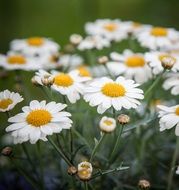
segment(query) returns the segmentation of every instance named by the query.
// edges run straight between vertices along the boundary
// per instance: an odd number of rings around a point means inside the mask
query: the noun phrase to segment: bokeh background
[[[179,29],[179,0],[154,0],[156,1],[148,0],[0,0],[0,53],[5,53],[8,49],[9,42],[15,38],[22,38],[32,36],[39,36],[52,37],[56,41],[63,45],[68,41],[68,38],[71,33],[77,33],[84,34],[83,26],[88,21],[92,21],[98,18],[120,18],[124,20],[130,20],[162,26],[173,27]]]

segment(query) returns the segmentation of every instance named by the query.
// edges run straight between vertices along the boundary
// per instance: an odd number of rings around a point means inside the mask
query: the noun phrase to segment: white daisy
[[[153,50],[163,50],[167,49],[173,45],[173,43],[179,39],[179,33],[175,30],[171,28],[155,27],[149,27],[151,28],[146,28],[146,30],[141,32],[137,34],[136,33],[136,37],[140,44],[144,47],[146,47]]]
[[[21,102],[22,100],[23,102],[23,99],[21,95],[19,93],[11,92],[8,90],[3,90],[5,91],[1,91],[0,94],[0,112],[4,112],[12,110],[15,106],[17,104]]]
[[[115,52],[111,53],[111,55],[110,56],[113,61],[108,62],[107,65],[108,68],[111,73],[117,76],[121,75],[119,74],[124,74],[125,77],[129,79],[134,79],[136,82],[141,84],[147,82],[151,77],[152,79],[152,73],[151,69],[148,65],[143,54],[139,53],[133,53],[133,52],[129,50],[125,50],[122,54],[119,54]]]
[[[175,131],[176,136],[179,136],[179,105],[174,106],[170,107],[165,106],[161,105],[156,106],[160,109],[159,114],[159,118],[160,118],[159,122],[160,126],[160,131],[163,131],[167,129],[171,129],[172,127],[176,126]]]
[[[103,113],[112,106],[114,109],[118,111],[122,109],[122,107],[126,109],[137,108],[137,106],[141,104],[140,103],[137,99],[142,99],[144,98],[142,89],[136,88],[140,85],[136,83],[132,80],[127,80],[123,77],[118,77],[115,82],[112,79],[105,77],[102,78],[93,80],[86,88],[84,93],[84,97],[85,101],[89,102],[90,106],[98,106],[97,109],[98,113],[102,114]]]
[[[113,132],[116,127],[116,120],[113,118],[104,116],[100,121],[99,126],[101,130],[102,131],[108,133]]]
[[[163,86],[164,89],[167,90],[171,89],[171,94],[175,95],[179,95],[179,73],[170,73],[167,75],[167,79],[164,81]]]
[[[71,103],[75,103],[76,101],[80,99],[80,94],[83,94],[84,85],[83,82],[85,82],[89,80],[89,77],[82,77],[79,75],[79,71],[75,70],[73,70],[68,73],[54,72],[53,71],[54,81],[54,82],[52,86],[50,87],[54,90],[59,92],[60,94],[65,95],[66,95],[69,100]]]
[[[89,180],[91,178],[93,170],[92,164],[90,162],[84,161],[80,163],[79,162],[78,167],[77,174],[80,179],[83,180]]]
[[[23,53],[24,54],[30,56],[36,56],[43,55],[47,53],[48,54],[54,54],[58,53],[58,51],[60,47],[58,44],[51,40],[47,38],[37,37],[32,37],[27,39],[23,39],[13,40],[11,43],[11,50]]]
[[[54,133],[60,133],[63,129],[67,129],[71,128],[72,122],[72,120],[68,118],[72,115],[68,112],[64,111],[61,111],[68,105],[54,102],[46,103],[46,101],[42,101],[40,102],[36,100],[32,100],[34,101],[31,101],[29,106],[26,106],[22,108],[23,112],[16,115],[8,119],[8,122],[13,123],[7,127],[6,130],[7,132],[11,132],[11,134],[14,138],[14,143],[22,143],[28,141],[33,144],[37,142],[40,139],[44,141],[47,141],[46,137],[47,135],[51,135]]]
[[[128,31],[128,26],[122,22],[118,19],[113,20],[107,19],[99,19],[94,22],[92,22],[86,23],[85,28],[87,34],[92,35],[98,35],[104,37],[109,40],[112,41],[120,41],[127,38],[128,36],[127,29]]]
[[[103,37],[99,36],[87,36],[87,37],[83,39],[77,47],[78,49],[82,51],[92,49],[96,49],[100,50],[106,47],[109,47],[110,45],[110,44],[109,40]]]
[[[41,68],[41,66],[37,64],[35,60],[31,58],[29,58],[21,54],[12,52],[8,52],[8,54],[6,55],[0,55],[0,66],[7,70],[28,70],[26,71],[33,70],[37,70]]]
[[[174,64],[171,70],[175,72],[178,70],[179,70],[179,57],[176,56],[165,52],[149,52],[145,54],[145,58],[147,62],[152,69],[152,72],[156,75],[160,73],[164,70],[164,67],[162,65],[162,61],[166,61],[167,60],[173,62]]]

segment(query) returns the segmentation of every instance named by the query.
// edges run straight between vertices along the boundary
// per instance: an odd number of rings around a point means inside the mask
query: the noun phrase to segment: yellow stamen
[[[61,86],[66,87],[71,86],[73,84],[73,80],[70,75],[66,74],[62,74],[64,73],[60,74],[59,74],[55,76],[54,80],[54,84],[58,85],[56,86]]]
[[[101,90],[104,95],[111,97],[117,97],[124,96],[126,92],[125,88],[123,86],[119,84],[110,82],[110,83],[105,84],[102,88]]]
[[[39,127],[47,124],[51,121],[52,117],[51,112],[50,114],[47,110],[39,109],[40,110],[35,110],[30,112],[27,116],[26,119],[27,123],[33,125],[31,126]]]
[[[44,39],[39,37],[34,37],[27,39],[27,43],[31,46],[40,46],[44,44]]]
[[[129,67],[143,67],[145,65],[145,61],[143,57],[138,55],[136,55],[128,57],[126,61],[126,65]]]
[[[175,111],[176,115],[178,115],[179,117],[179,107],[177,107]]]
[[[105,29],[110,32],[112,32],[116,30],[117,28],[117,24],[113,23],[108,23],[104,25],[104,29]]]
[[[78,69],[80,76],[86,77],[90,77],[91,75],[89,71],[87,70],[85,66],[82,66],[78,68]]]
[[[25,57],[21,56],[23,55],[10,55],[12,56],[8,56],[7,61],[9,64],[21,64],[19,65],[24,64],[26,63],[26,61]]]
[[[167,36],[168,32],[166,28],[160,27],[153,27],[150,32],[151,35],[158,37]]]
[[[108,126],[112,125],[113,123],[113,122],[109,120],[105,120],[104,123]]]
[[[5,109],[8,108],[9,105],[13,103],[12,99],[8,98],[9,99],[4,99],[0,100],[0,107],[1,109]]]

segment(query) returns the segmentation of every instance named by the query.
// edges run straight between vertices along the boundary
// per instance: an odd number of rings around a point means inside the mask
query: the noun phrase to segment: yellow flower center
[[[4,99],[0,100],[0,107],[1,109],[5,109],[8,108],[9,105],[13,103],[12,99],[8,98],[9,99]]]
[[[105,120],[104,123],[108,126],[112,125],[113,123],[113,122],[109,120]]]
[[[176,115],[178,115],[179,117],[179,107],[177,107],[175,111]]]
[[[25,64],[26,62],[26,60],[24,56],[20,55],[10,55],[12,56],[8,56],[7,61],[9,64]]]
[[[78,69],[80,76],[86,77],[90,77],[91,76],[90,72],[85,68],[87,67],[82,66],[78,68]]]
[[[64,73],[60,74],[59,74],[55,76],[54,80],[54,84],[58,85],[56,86],[61,86],[66,87],[71,86],[73,84],[73,80],[70,75],[66,74],[62,74]]]
[[[27,43],[31,46],[40,46],[44,44],[44,39],[39,37],[34,37],[27,39]]]
[[[168,54],[162,54],[160,55],[159,56],[159,60],[162,62],[166,60],[167,62],[167,60],[174,63],[176,62],[176,58]]]
[[[119,84],[110,82],[110,83],[105,84],[102,88],[101,90],[104,95],[111,97],[117,97],[124,96],[126,92],[125,88],[123,86]]]
[[[150,34],[156,37],[158,37],[167,36],[168,32],[166,28],[158,27],[153,27],[150,32]]]
[[[128,57],[126,61],[126,65],[129,67],[143,67],[145,65],[145,61],[143,57],[138,55],[136,55]]]
[[[30,112],[27,116],[26,119],[27,123],[33,125],[31,126],[39,127],[47,124],[51,121],[52,117],[52,116],[47,110],[39,109],[40,110],[35,110]]]
[[[112,32],[116,30],[117,28],[117,24],[113,23],[108,23],[104,25],[104,29],[110,32]]]

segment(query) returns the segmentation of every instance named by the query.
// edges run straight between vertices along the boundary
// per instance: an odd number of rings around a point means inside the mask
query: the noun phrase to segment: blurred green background
[[[0,53],[5,53],[8,49],[9,42],[13,39],[27,37],[36,35],[40,36],[51,37],[62,45],[66,43],[70,34],[75,33],[84,34],[83,25],[88,21],[93,21],[98,18],[120,18],[124,20],[132,20],[145,23],[150,23],[155,25],[175,27],[175,28],[179,29],[179,0],[154,0],[156,1],[148,0],[0,0]]]

